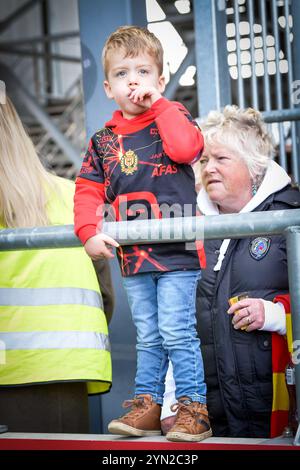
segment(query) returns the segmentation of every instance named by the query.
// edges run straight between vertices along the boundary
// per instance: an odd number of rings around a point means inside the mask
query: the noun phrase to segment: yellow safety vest
[[[0,386],[68,381],[87,381],[89,393],[99,393],[110,390],[112,377],[110,349],[106,319],[102,307],[102,299],[96,275],[92,263],[82,248],[67,248],[65,249],[32,250],[0,252]],[[52,225],[73,224],[73,205],[74,183],[57,177],[58,190],[57,194],[53,194],[48,205],[48,214]]]

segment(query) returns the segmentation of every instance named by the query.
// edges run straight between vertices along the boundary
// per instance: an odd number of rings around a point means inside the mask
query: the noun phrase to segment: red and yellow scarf
[[[285,368],[293,351],[292,346],[292,329],[290,307],[290,298],[288,294],[286,295],[279,295],[274,300],[275,303],[280,302],[283,304],[286,314],[286,335],[280,335],[276,333],[272,333],[272,361],[273,383],[273,397],[271,421],[271,438],[281,435],[285,426],[287,426],[288,421],[289,399],[288,393],[285,381]]]

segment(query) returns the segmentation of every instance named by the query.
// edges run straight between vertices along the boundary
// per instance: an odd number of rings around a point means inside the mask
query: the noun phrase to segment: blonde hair
[[[217,111],[213,111],[209,113],[207,119],[200,125],[204,136],[205,144],[211,146],[217,144],[226,146],[236,152],[246,162],[253,183],[259,185],[263,178],[270,159],[274,156],[274,144],[260,113],[254,109],[250,108],[246,109],[241,109],[234,105],[224,107],[223,112]]]
[[[47,195],[49,188],[55,186],[55,176],[47,172],[42,165],[39,159],[32,142],[28,136],[16,111],[8,96],[5,104],[0,104],[0,215],[1,223],[10,228],[49,225],[46,208],[48,199]]]
[[[146,28],[135,26],[122,26],[110,35],[106,41],[102,53],[102,62],[106,80],[109,72],[109,54],[114,51],[121,49],[123,49],[125,53],[125,57],[135,57],[145,52],[154,58],[156,64],[160,75],[163,73],[163,49],[161,43],[157,37]]]

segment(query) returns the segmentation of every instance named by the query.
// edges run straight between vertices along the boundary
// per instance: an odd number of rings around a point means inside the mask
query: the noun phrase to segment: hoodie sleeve
[[[151,108],[155,116],[155,121],[158,127],[163,143],[163,148],[167,155],[174,161],[181,164],[186,163],[194,163],[200,158],[204,143],[202,134],[198,126],[185,108],[179,103],[171,102],[164,98],[161,98],[153,104]]]
[[[76,180],[76,186],[74,198],[74,229],[75,233],[84,245],[89,238],[97,234],[101,229],[103,217],[105,197],[104,174],[101,161],[98,154],[96,142],[93,137],[89,143],[88,149],[85,155],[79,175]]]

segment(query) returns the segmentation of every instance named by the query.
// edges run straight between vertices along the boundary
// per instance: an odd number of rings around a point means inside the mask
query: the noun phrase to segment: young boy
[[[134,323],[137,329],[137,367],[134,399],[124,403],[124,407],[131,406],[131,410],[121,418],[112,420],[107,429],[112,433],[133,436],[148,436],[161,434],[160,415],[164,389],[164,383],[169,357],[173,365],[178,413],[175,424],[166,436],[168,440],[199,441],[210,436],[211,432],[206,406],[206,391],[201,353],[195,327],[195,295],[197,283],[201,274],[197,250],[185,250],[185,243],[168,243],[127,246],[120,247],[115,240],[97,231],[97,224],[101,222],[102,214],[98,207],[104,202],[112,204],[115,210],[117,220],[131,220],[142,217],[146,218],[170,216],[170,207],[182,210],[185,203],[192,207],[195,216],[196,198],[193,170],[190,163],[199,157],[203,146],[202,134],[183,106],[162,97],[165,86],[163,74],[163,50],[159,41],[148,29],[124,26],[112,33],[105,43],[102,57],[105,74],[104,87],[108,98],[114,99],[120,109],[114,113],[112,119],[92,137],[76,184],[75,207],[75,230],[90,257],[96,259],[102,256],[109,258],[113,257],[110,250],[113,246],[118,247],[118,257]],[[184,215],[181,211],[174,216]]]

